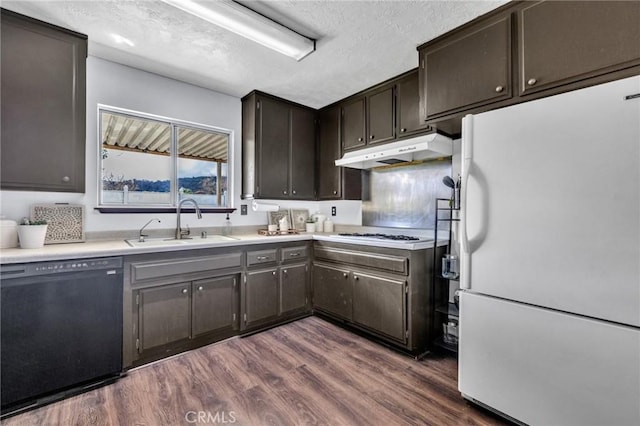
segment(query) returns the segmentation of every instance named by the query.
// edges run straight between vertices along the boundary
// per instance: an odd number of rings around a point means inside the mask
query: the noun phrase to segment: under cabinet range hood
[[[414,161],[447,157],[452,155],[452,140],[446,136],[436,133],[432,133],[400,141],[373,147],[345,153],[343,157],[335,161],[335,165],[338,166],[360,169],[369,169],[377,167]]]

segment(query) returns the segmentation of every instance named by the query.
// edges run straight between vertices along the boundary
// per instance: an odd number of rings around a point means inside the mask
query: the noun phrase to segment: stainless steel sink
[[[230,236],[216,235],[209,235],[205,238],[198,237],[190,238],[178,239],[162,237],[158,238],[146,238],[145,241],[141,242],[137,239],[128,239],[124,241],[132,247],[144,247],[161,246],[184,245],[212,244],[231,241],[238,241],[238,239]]]

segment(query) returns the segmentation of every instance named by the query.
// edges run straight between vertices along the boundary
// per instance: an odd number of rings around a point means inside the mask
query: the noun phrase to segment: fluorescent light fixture
[[[161,0],[168,4],[223,28],[256,42],[299,61],[315,50],[315,40],[303,36],[262,15],[251,10],[231,0],[225,0],[209,1],[205,3],[188,0]]]

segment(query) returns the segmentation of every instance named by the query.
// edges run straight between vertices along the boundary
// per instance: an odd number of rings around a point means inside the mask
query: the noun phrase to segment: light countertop
[[[159,252],[166,252],[193,249],[242,246],[247,245],[316,240],[337,242],[369,246],[395,248],[411,250],[427,249],[433,247],[433,242],[424,242],[412,243],[382,240],[368,240],[346,241],[333,234],[316,233],[312,234],[303,233],[298,234],[271,236],[265,236],[254,233],[248,234],[233,235],[229,238],[222,240],[214,238],[204,239],[197,237],[186,243],[165,244],[136,247],[130,246],[124,239],[102,240],[87,241],[82,243],[54,244],[48,245],[38,249],[27,249],[13,248],[0,250],[0,264],[6,264],[100,257],[130,255]],[[447,241],[438,241],[438,246],[445,245]]]

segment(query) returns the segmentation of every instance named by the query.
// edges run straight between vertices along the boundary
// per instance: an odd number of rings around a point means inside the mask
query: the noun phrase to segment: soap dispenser
[[[223,235],[227,236],[232,234],[232,224],[230,220],[229,213],[227,213],[226,218],[224,222]]]

